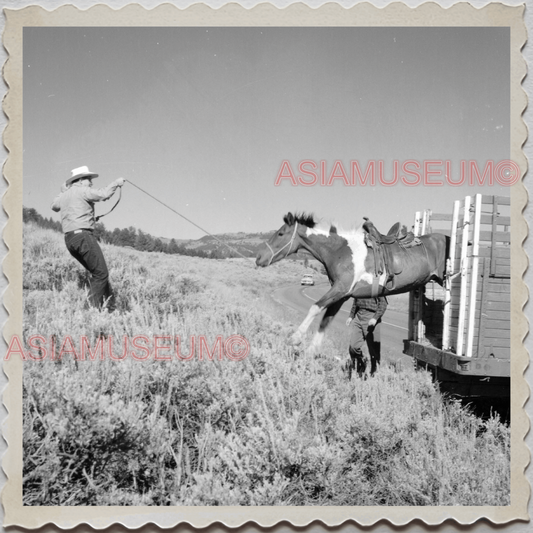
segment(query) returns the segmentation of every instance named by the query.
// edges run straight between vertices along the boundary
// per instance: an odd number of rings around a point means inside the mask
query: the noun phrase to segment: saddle
[[[395,276],[402,272],[404,262],[402,258],[405,249],[421,244],[420,238],[415,237],[414,233],[407,231],[407,228],[398,222],[394,224],[386,235],[381,234],[370,220],[366,217],[364,217],[363,229],[365,230],[365,242],[368,248],[373,250],[374,260],[374,278],[372,288],[372,297],[377,297],[379,292],[379,278],[383,273],[387,273],[385,287],[389,290],[394,290],[395,286]]]

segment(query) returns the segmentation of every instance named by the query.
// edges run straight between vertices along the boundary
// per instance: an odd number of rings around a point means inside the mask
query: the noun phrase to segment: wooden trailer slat
[[[495,269],[494,276],[497,277],[501,277],[510,278],[511,270],[511,269],[510,265],[499,265],[497,264]]]
[[[491,330],[491,332],[488,331],[488,328],[486,328],[486,338],[500,338],[500,333],[509,332],[511,328],[502,328]],[[457,325],[454,326],[450,328],[454,330],[455,331],[457,331],[458,327]],[[476,337],[478,333],[476,328],[475,333]],[[496,331],[496,333],[493,332]]]
[[[509,345],[510,341],[506,341],[508,345],[500,345],[496,343],[486,343],[480,348],[481,349],[474,354],[474,359],[481,359],[486,357],[490,357],[495,351],[500,350],[502,355],[500,355],[501,358],[509,360],[509,355],[505,355],[505,350],[509,351]]]
[[[490,337],[488,335],[485,340],[485,345],[489,346],[508,347],[510,346],[510,330],[499,330],[499,335]]]
[[[488,286],[488,281],[490,270],[490,265],[491,261],[487,258],[482,258],[481,262],[483,274],[483,278],[480,283],[482,298],[480,312],[478,313],[479,321],[479,325],[478,327],[479,331],[477,347],[477,354],[481,353],[483,346],[483,340],[485,336],[485,328],[489,327],[488,322],[488,318],[486,314],[486,298]]]
[[[492,343],[496,343],[496,345],[503,346],[509,346],[510,340],[510,329],[501,329],[499,330],[493,330],[497,333],[486,334],[484,338],[485,340],[484,345],[487,346]],[[476,340],[478,336],[478,330],[475,333]],[[456,331],[457,327],[450,328],[454,331]]]
[[[501,309],[493,306],[487,308],[486,314],[488,319],[490,312],[490,317],[493,319],[500,320],[501,322],[505,322],[510,323],[510,307],[509,303],[507,306],[509,309],[505,309],[505,303],[504,301]],[[459,315],[458,308],[452,308],[450,311],[450,316],[453,322],[457,322]],[[477,304],[476,309],[476,313],[481,312],[481,306]],[[507,316],[504,315],[507,314]]]
[[[510,300],[511,288],[511,281],[509,277],[495,277],[489,276],[488,280],[489,286],[489,292],[502,293],[508,294]]]
[[[510,288],[511,280],[508,278],[490,278],[489,284],[490,282],[492,288],[493,287],[503,287],[510,292]]]
[[[493,231],[485,229],[480,232],[480,246],[485,246],[490,249],[494,241],[498,246],[502,246],[503,243],[507,244],[510,243],[511,235],[509,231],[502,230]],[[461,228],[464,224],[459,221],[458,237],[462,238],[463,232]],[[458,247],[462,247],[461,241],[458,238],[457,245]],[[470,228],[467,229],[470,231]]]
[[[495,347],[494,349],[490,351],[490,354],[494,357],[501,359],[509,359],[508,350],[507,348],[503,347]]]
[[[497,258],[495,259],[494,264],[498,267],[510,267],[511,265],[511,259],[510,257],[508,258]]]
[[[433,213],[431,216],[431,221],[446,221],[451,222],[453,218],[453,216],[454,215]]]
[[[510,277],[493,277],[489,276],[489,289],[495,292],[510,292]],[[452,292],[458,293],[458,289],[454,286]],[[478,275],[478,281],[482,279],[482,277]],[[470,279],[467,286],[470,287]],[[508,266],[504,268],[509,268]]]
[[[503,292],[493,292],[489,291],[487,295],[487,298],[494,302],[510,302],[510,294]],[[477,298],[478,303],[480,300],[480,298]]]
[[[501,264],[498,260],[496,263],[496,268],[499,269],[502,274],[500,275],[489,276],[490,283],[495,286],[502,285],[509,290],[510,280],[511,265],[506,261],[501,260]],[[477,278],[478,282],[482,277],[482,276],[478,274]],[[469,285],[471,280],[468,280]]]
[[[497,301],[493,302],[489,301],[487,306],[488,310],[495,311],[506,311],[510,312],[511,305],[509,300],[505,301]]]
[[[510,300],[503,300],[501,301],[488,301],[487,306],[487,310],[492,311],[510,311]],[[450,310],[452,314],[452,318],[458,319],[459,315],[459,304],[454,304],[456,305],[451,305]]]
[[[511,258],[509,257],[499,257],[501,258],[496,257],[495,259],[490,262],[492,263],[496,266],[505,267],[510,267],[511,265]],[[479,255],[479,257],[484,258],[491,259],[484,254],[481,255]]]
[[[474,346],[474,333],[476,312],[475,305],[471,305],[476,298],[476,294],[478,287],[478,281],[479,259],[478,255],[480,239],[480,229],[481,207],[482,198],[481,194],[477,194],[474,199],[474,210],[473,231],[472,265],[470,274],[471,278],[471,285],[469,293],[470,297],[467,331],[467,344],[465,353],[466,357],[472,357]]]
[[[494,274],[489,275],[490,278],[496,280],[507,280],[510,278],[511,270],[511,261],[507,259],[500,259],[495,262],[494,270]],[[452,270],[457,273],[460,269],[460,265],[456,265],[456,268]],[[473,258],[475,256],[470,255],[469,258]],[[478,275],[477,279],[480,279],[480,276]],[[484,256],[478,256],[482,258]]]
[[[480,236],[480,241],[487,241],[495,244],[500,242],[505,243],[510,243],[511,235],[509,231],[481,231]]]
[[[486,325],[486,337],[489,338],[494,338],[494,337],[498,338],[506,332],[510,332],[510,323],[505,321],[497,320],[490,320],[485,317]],[[475,329],[475,335],[478,335],[479,331],[477,327]]]
[[[497,310],[508,310],[504,307],[510,308],[510,298],[504,298],[500,296],[503,293],[494,293],[494,297],[490,303],[489,307],[486,309]],[[454,313],[459,312],[460,307],[459,302],[454,302],[452,301],[450,305],[450,312]],[[479,298],[475,304],[476,310],[480,310],[479,309],[481,302]],[[454,315],[454,319],[459,317]],[[491,296],[487,296],[487,300],[488,298]]]
[[[460,255],[461,261],[460,265],[461,279],[461,288],[459,300],[460,302],[460,308],[456,348],[457,354],[462,355],[464,354],[464,337],[467,308],[467,285],[467,276],[470,265],[469,258],[467,254],[469,235],[469,229],[471,198],[472,197],[468,196],[465,198],[463,210],[464,216],[464,221],[462,234]]]
[[[492,227],[491,252],[491,258],[490,275],[494,276],[496,273],[496,262],[494,259],[494,251],[496,247],[496,243],[497,225],[496,220],[498,209],[498,203],[497,198],[494,198],[492,207],[493,211],[492,216],[493,217],[492,222]]]
[[[507,294],[510,300],[511,296],[508,286],[506,291],[504,286],[504,288],[503,289],[497,285],[494,286],[490,285],[489,288],[489,297],[491,297],[493,293],[496,294]],[[457,293],[455,288],[452,292],[452,295],[457,296],[458,296],[459,293]],[[479,299],[481,297],[481,293],[477,292],[477,298]],[[508,279],[506,278],[490,278],[489,276],[489,280],[494,279]],[[470,282],[467,287],[468,289],[470,286]],[[495,297],[499,299],[499,296]]]
[[[489,285],[487,293],[487,297],[494,301],[510,301],[510,290],[500,290],[501,288],[497,286],[493,286]],[[455,287],[452,291],[452,296],[459,297],[459,293]],[[479,290],[476,294],[476,299],[478,302],[481,298],[481,293]],[[453,298],[452,300],[452,305],[454,305]],[[494,279],[493,277],[488,279]]]
[[[510,197],[500,196],[496,196],[482,195],[482,203],[485,204],[493,204],[494,199],[496,199],[499,205],[503,205],[510,206]]]
[[[487,246],[480,246],[479,253],[479,257],[489,257],[497,259],[501,258],[505,258],[510,259],[510,246],[497,245],[494,250],[494,254],[491,256],[491,248]]]
[[[494,217],[493,213],[483,212],[481,215],[481,219],[480,221],[482,225],[484,230],[489,231],[499,230],[500,231],[507,231],[510,225],[511,220],[509,215],[496,214],[496,228],[493,227]],[[458,220],[459,227],[460,225],[461,227],[464,223],[463,217],[461,215]]]
[[[496,213],[482,213],[481,218],[481,224],[486,226],[490,226],[490,230],[488,227],[483,229],[493,231],[497,231],[498,229],[505,232],[506,227],[510,226],[510,216],[503,216]],[[503,226],[502,228],[498,228],[498,226]]]
[[[507,277],[498,278],[496,277],[489,277],[489,282],[491,290],[498,292],[510,292],[510,279]],[[455,286],[453,290],[456,290]]]
[[[446,350],[452,347],[449,327],[451,318],[450,309],[451,311],[451,293],[453,282],[450,276],[458,270],[454,270],[456,248],[457,230],[457,225],[460,208],[460,202],[455,200],[452,216],[452,226],[450,232],[450,256],[446,264],[445,295],[444,315],[443,322],[442,345]]]
[[[487,308],[485,314],[487,318],[488,319],[501,321],[510,323],[510,320],[511,316],[509,311],[499,310],[491,310]]]
[[[510,322],[506,321],[498,320],[492,320],[486,319],[486,338],[496,337],[500,337],[501,333],[505,331],[510,332]]]

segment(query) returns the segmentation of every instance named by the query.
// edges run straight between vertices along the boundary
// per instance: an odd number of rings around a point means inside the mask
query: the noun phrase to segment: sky
[[[85,165],[99,174],[94,186],[102,187],[122,176],[162,201],[210,233],[265,232],[281,227],[285,212],[311,212],[346,229],[359,225],[367,215],[383,233],[398,220],[410,227],[418,210],[451,213],[453,202],[474,193],[510,195],[503,186],[450,187],[362,185],[347,186],[339,178],[330,186],[293,186],[288,178],[274,185],[285,160],[297,174],[300,161],[325,162],[328,178],[336,161],[340,161],[349,174],[351,161],[357,161],[364,172],[369,161],[383,161],[384,178],[393,179],[393,161],[450,161],[453,179],[459,179],[460,160],[476,161],[482,171],[488,161],[498,162],[510,158],[509,32],[507,28],[212,28],[202,27],[180,28],[29,28],[24,28],[23,111],[23,205],[60,220],[49,206],[73,168]],[[119,207],[102,220],[107,229],[133,226],[160,238],[199,239],[204,233],[126,182]],[[115,199],[96,205],[97,214],[108,211]]]

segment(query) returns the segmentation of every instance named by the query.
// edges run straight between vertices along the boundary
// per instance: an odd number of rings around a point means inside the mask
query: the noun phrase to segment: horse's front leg
[[[300,325],[295,333],[291,336],[291,345],[297,346],[301,344],[303,337],[313,321],[315,317],[321,313],[325,308],[318,306],[316,302],[310,308],[307,315],[304,320]]]
[[[318,330],[314,336],[309,349],[312,354],[318,354],[325,334],[325,331],[340,309],[344,303],[348,298],[348,296],[345,296],[333,304],[328,307],[320,323]]]
[[[297,345],[301,344],[303,337],[316,316],[326,309],[340,300],[344,301],[348,295],[344,285],[338,284],[340,285],[333,285],[325,295],[312,305],[306,317],[292,337],[291,341],[293,345]]]

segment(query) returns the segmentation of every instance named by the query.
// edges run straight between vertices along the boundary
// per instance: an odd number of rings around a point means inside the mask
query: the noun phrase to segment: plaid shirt
[[[387,301],[385,297],[378,297],[376,298],[354,298],[354,300],[350,314],[350,318],[353,319],[359,310],[366,310],[375,312],[374,317],[377,321],[382,317],[385,312],[387,308]]]

